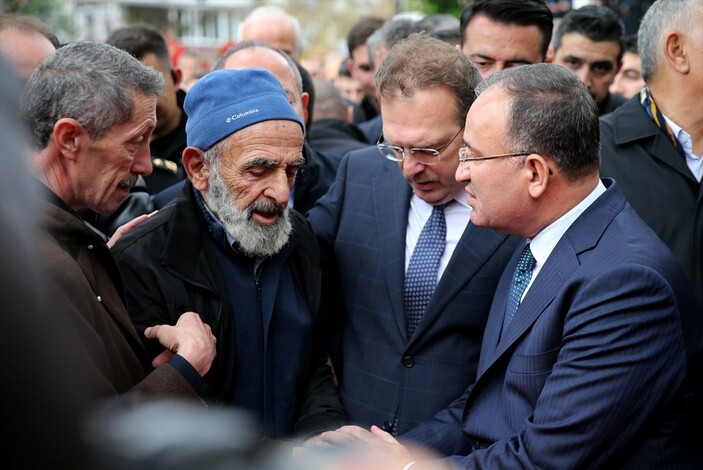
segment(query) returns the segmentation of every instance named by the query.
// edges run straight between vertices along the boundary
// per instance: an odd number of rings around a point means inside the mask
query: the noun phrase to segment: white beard
[[[219,175],[217,165],[213,165],[208,179],[209,185],[205,195],[208,206],[217,216],[227,232],[231,236],[236,240],[239,249],[246,255],[252,257],[269,257],[279,252],[288,241],[292,228],[289,215],[289,210],[287,206],[280,206],[270,200],[261,200],[255,201],[244,209],[239,209],[232,198],[226,185]],[[253,211],[270,212],[279,212],[279,217],[275,223],[268,225],[259,224],[251,218]]]

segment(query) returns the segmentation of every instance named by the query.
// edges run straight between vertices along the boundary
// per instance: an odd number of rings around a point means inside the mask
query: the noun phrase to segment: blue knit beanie
[[[271,73],[263,69],[250,68],[235,70],[217,70],[207,74],[196,82],[187,93],[184,105],[184,109],[188,117],[186,125],[187,144],[205,151],[221,140],[242,129],[260,122],[272,120],[288,120],[297,122],[304,130],[302,121],[289,102],[286,94],[277,78]]]

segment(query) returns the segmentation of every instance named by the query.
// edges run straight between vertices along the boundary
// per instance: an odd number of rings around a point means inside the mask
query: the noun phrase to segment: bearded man
[[[216,402],[244,408],[260,422],[263,436],[278,438],[294,433],[307,435],[336,426],[345,419],[324,351],[319,345],[317,309],[320,291],[319,248],[303,216],[288,208],[290,190],[303,160],[303,123],[288,101],[287,95],[274,75],[262,69],[216,70],[194,84],[185,99],[187,146],[182,156],[188,180],[179,198],[121,240],[113,249],[126,281],[129,314],[139,330],[179,316],[183,311],[196,310],[217,336],[217,358],[206,378]]]

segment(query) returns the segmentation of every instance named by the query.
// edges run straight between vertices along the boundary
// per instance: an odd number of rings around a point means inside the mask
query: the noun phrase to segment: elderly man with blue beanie
[[[232,405],[248,411],[260,423],[263,436],[278,438],[294,434],[306,436],[339,425],[345,418],[320,339],[317,309],[320,293],[319,248],[304,217],[288,207],[290,191],[302,162],[303,124],[276,77],[263,69],[219,70],[206,75],[191,88],[185,101],[187,145],[182,158],[189,179],[178,199],[120,240],[113,250],[125,279],[129,313],[138,330],[160,323],[173,323],[183,311],[196,311],[211,328],[217,339],[217,357],[205,378],[213,402]],[[155,358],[160,351],[148,342],[147,348]]]

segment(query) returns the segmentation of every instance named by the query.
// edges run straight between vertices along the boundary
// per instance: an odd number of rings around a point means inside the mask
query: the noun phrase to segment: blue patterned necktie
[[[510,290],[508,296],[503,323],[503,333],[506,331],[516,312],[521,301],[521,297],[530,281],[536,261],[530,249],[530,244],[527,243],[518,261],[510,286]]]
[[[422,229],[408,266],[405,277],[404,292],[404,302],[408,337],[410,337],[419,323],[431,298],[437,283],[437,275],[439,263],[446,244],[446,224],[444,212],[446,204],[433,207],[432,214]]]

